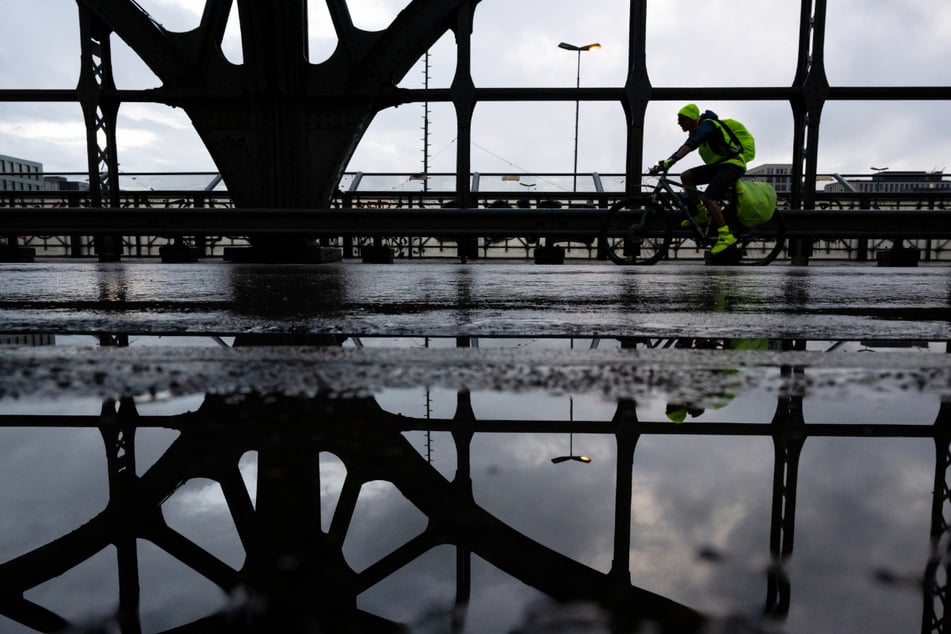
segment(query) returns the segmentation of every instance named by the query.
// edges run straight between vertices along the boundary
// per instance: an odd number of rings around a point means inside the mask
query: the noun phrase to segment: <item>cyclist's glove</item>
[[[649,175],[655,175],[661,172],[666,172],[669,168],[675,164],[677,160],[673,157],[669,157],[660,161],[649,169]]]

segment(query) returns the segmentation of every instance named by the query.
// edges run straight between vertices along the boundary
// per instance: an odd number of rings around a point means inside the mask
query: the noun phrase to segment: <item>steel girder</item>
[[[153,99],[185,110],[215,161],[239,207],[325,207],[350,156],[376,112],[403,101],[396,84],[432,44],[448,30],[457,28],[458,15],[470,16],[478,0],[413,0],[385,31],[370,33],[354,27],[345,0],[326,0],[340,45],[326,62],[311,65],[307,58],[307,1],[264,3],[247,0],[207,0],[199,27],[187,33],[171,33],[155,22],[132,0],[77,0],[79,6],[124,40],[164,83],[161,88],[151,92]],[[236,9],[240,18],[244,64],[232,64],[220,50],[229,14]]]

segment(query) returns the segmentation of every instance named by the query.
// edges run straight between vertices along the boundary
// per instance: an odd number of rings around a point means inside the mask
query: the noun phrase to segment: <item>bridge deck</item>
[[[4,347],[0,393],[83,391],[94,385],[194,389],[246,382],[246,388],[263,383],[313,389],[327,384],[375,387],[375,382],[519,389],[543,386],[565,388],[571,380],[617,393],[632,393],[650,376],[678,377],[696,387],[697,371],[713,381],[736,381],[735,374],[710,371],[727,367],[763,367],[789,364],[840,368],[825,389],[834,390],[849,382],[862,387],[891,376],[904,390],[924,384],[950,386],[948,356],[901,352],[902,345],[951,341],[951,281],[945,267],[931,266],[883,271],[874,266],[841,266],[730,268],[683,264],[631,267],[592,263],[545,267],[509,262],[458,264],[413,262],[382,266],[343,262],[325,265],[230,265],[219,262],[168,265],[150,261],[101,262],[61,260],[17,265],[0,263],[0,333],[15,341],[51,335],[59,343],[81,340],[80,346]],[[670,349],[630,356],[620,351],[621,343],[691,339],[763,338],[822,342],[826,350],[840,341],[870,341],[898,350],[887,354],[798,357],[794,354]],[[434,338],[433,347],[454,348],[459,338],[480,350],[408,352],[394,338]],[[118,353],[96,346],[98,337],[127,335],[133,346]],[[365,350],[316,352],[312,344],[340,343],[367,343]],[[216,336],[255,346],[238,353],[211,347]],[[551,340],[544,351],[520,349],[527,338]],[[311,352],[274,352],[272,347],[294,344]],[[149,338],[160,350],[135,344]]]
[[[602,209],[431,209],[420,208],[382,209],[363,208],[327,209],[109,208],[0,208],[0,235],[45,235],[108,232],[130,235],[229,235],[274,234],[412,236],[483,236],[497,234],[530,237],[559,236],[596,236],[606,211]],[[875,238],[951,238],[951,210],[823,210],[783,210],[782,214],[790,237],[809,237],[817,239]]]
[[[146,259],[107,264],[86,260],[53,260],[26,264],[0,264],[0,330],[4,333],[72,334],[81,333],[135,333],[157,335],[232,335],[253,333],[361,336],[500,337],[762,337],[819,340],[951,340],[951,281],[946,268],[938,265],[889,270],[861,265],[796,267],[780,264],[764,267],[712,267],[699,264],[662,264],[650,267],[619,267],[607,262],[573,263],[550,268],[512,261],[460,264],[413,261],[383,266],[348,262],[321,265],[231,265],[216,261],[169,265]]]

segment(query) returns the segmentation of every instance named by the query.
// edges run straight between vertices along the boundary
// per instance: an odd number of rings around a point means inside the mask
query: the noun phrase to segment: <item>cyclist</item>
[[[707,110],[701,114],[698,105],[691,103],[678,110],[678,123],[683,131],[689,134],[687,141],[668,158],[660,161],[650,169],[651,175],[666,170],[679,160],[697,148],[705,164],[685,171],[681,175],[682,181],[686,186],[697,211],[696,222],[706,222],[708,211],[718,229],[717,241],[709,252],[715,255],[735,244],[736,240],[725,220],[719,202],[746,171],[746,162],[743,156],[743,147],[737,147],[736,138],[714,112]],[[709,184],[704,192],[698,193],[695,187],[701,184]]]

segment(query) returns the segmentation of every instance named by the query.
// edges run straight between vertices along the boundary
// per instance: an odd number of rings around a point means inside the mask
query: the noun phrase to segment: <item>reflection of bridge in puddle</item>
[[[672,632],[696,631],[706,621],[742,611],[750,629],[778,618],[794,631],[821,631],[840,618],[863,623],[863,631],[894,631],[895,619],[924,618],[925,626],[942,617],[945,594],[950,410],[945,403],[951,367],[945,354],[829,353],[823,350],[868,349],[876,342],[844,344],[780,342],[751,346],[720,340],[605,342],[597,352],[588,341],[482,341],[479,350],[445,347],[476,342],[462,339],[397,350],[392,342],[348,341],[345,348],[254,348],[236,357],[240,349],[128,348],[86,354],[59,346],[4,356],[5,394],[21,394],[0,418],[5,432],[20,428],[98,429],[105,444],[109,491],[103,511],[70,499],[89,520],[40,546],[12,553],[0,567],[2,615],[37,631],[58,631],[75,619],[76,608],[54,594],[59,575],[85,577],[84,564],[114,546],[119,620],[123,633],[193,623],[181,631],[312,631],[396,631],[397,623],[436,619],[449,631],[491,631],[506,616],[505,628],[537,626],[527,611],[539,594],[558,603],[597,606],[584,617],[627,632],[648,621]],[[168,589],[147,594],[163,571],[147,541],[222,591],[219,601],[193,617]],[[883,558],[878,581],[912,580],[871,596],[846,588],[873,571],[843,567],[836,580],[813,559],[825,553],[815,542],[830,539],[849,557],[854,539]],[[798,536],[807,543],[802,564],[792,561],[803,444],[821,438]],[[138,471],[136,440],[160,428],[177,433],[154,463]],[[133,394],[204,394],[195,412],[171,413]],[[71,410],[93,385],[125,396],[87,417]],[[221,490],[217,526],[175,523],[201,510],[210,490]],[[816,400],[873,403],[864,414],[837,409],[841,422],[812,409]],[[550,463],[573,439],[595,458],[589,465]],[[901,421],[884,421],[874,413],[904,393],[902,404],[920,411]],[[932,440],[938,451],[926,460],[920,447],[852,453],[857,446],[894,449],[896,439]],[[70,397],[48,414],[34,413],[55,390]],[[233,523],[237,543],[230,550],[216,543]],[[879,477],[848,497],[854,479]],[[910,611],[905,584],[916,589],[917,605]],[[85,605],[109,606],[109,599],[85,597]],[[386,361],[395,354],[400,360],[398,373]],[[792,585],[803,588],[798,609]],[[832,507],[835,521],[817,516]],[[891,526],[865,525],[889,517]],[[924,528],[909,541],[909,526]],[[454,577],[454,591],[438,589]],[[12,545],[30,541],[7,534]],[[858,521],[861,528],[832,530]],[[570,401],[570,414],[554,411]],[[897,518],[909,508],[919,516]]]

